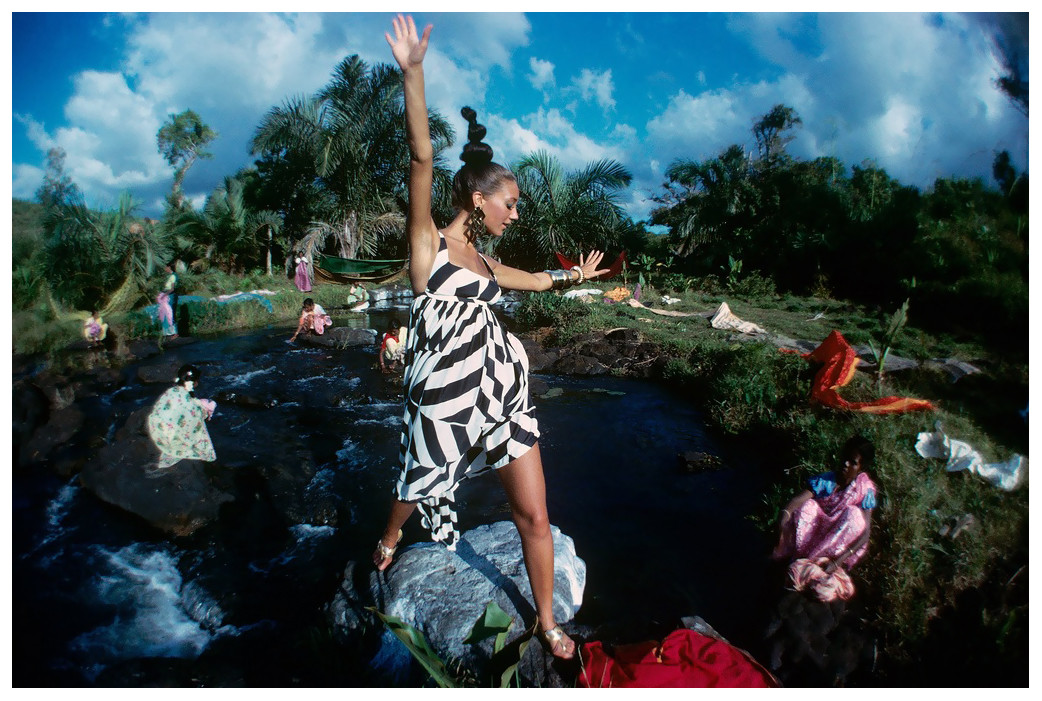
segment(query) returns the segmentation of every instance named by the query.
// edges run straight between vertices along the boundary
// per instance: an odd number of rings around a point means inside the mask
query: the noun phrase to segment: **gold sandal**
[[[390,547],[385,545],[381,538],[377,544],[377,551],[380,555],[380,560],[381,564],[385,560],[392,559],[403,536],[403,531],[399,529],[395,545]]]
[[[564,656],[555,654],[555,649],[560,649],[562,653],[567,653],[568,649],[564,641],[566,636],[560,625],[557,625],[548,630],[544,630],[540,632],[540,637],[548,651],[553,656],[559,659],[568,660],[574,657],[575,652],[573,647],[570,655]]]

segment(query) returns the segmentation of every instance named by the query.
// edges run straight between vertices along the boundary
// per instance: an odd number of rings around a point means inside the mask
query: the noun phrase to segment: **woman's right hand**
[[[391,47],[393,55],[403,72],[421,65],[427,49],[429,38],[433,25],[429,25],[424,29],[422,37],[418,34],[412,17],[399,14],[392,22],[395,35],[393,39],[390,34],[385,33],[385,38]]]

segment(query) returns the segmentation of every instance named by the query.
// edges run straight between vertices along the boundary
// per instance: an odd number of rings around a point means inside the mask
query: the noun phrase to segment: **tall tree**
[[[383,237],[388,231],[400,231],[401,214],[404,210],[409,156],[404,130],[404,104],[401,73],[385,63],[370,67],[357,56],[348,56],[336,67],[331,82],[311,97],[296,97],[269,111],[257,129],[252,142],[252,153],[257,156],[264,205],[282,212],[291,236],[298,239],[317,226],[336,232],[337,254],[346,257],[374,256]],[[451,175],[444,164],[443,153],[454,137],[453,130],[439,114],[429,111],[431,137],[435,147],[435,195],[442,208],[447,206]]]
[[[604,251],[618,250],[628,220],[619,201],[620,192],[632,181],[632,176],[624,166],[613,160],[602,160],[591,163],[579,171],[565,173],[558,160],[543,150],[522,158],[513,168],[521,194],[518,221],[511,225],[503,238],[494,241],[491,247],[511,265],[526,267],[557,265],[554,253],[560,252],[574,259],[594,248]]]
[[[79,189],[65,172],[66,151],[60,147],[53,147],[48,151],[46,168],[43,182],[36,193],[37,200],[47,209],[60,205],[71,204],[80,200],[81,196]]]
[[[783,154],[787,145],[791,142],[795,135],[790,132],[803,122],[794,109],[782,104],[777,104],[753,126],[753,131],[761,162],[769,166],[774,165]]]
[[[182,188],[187,172],[198,158],[212,158],[213,154],[206,150],[206,146],[217,137],[217,133],[202,121],[198,114],[190,109],[175,115],[170,115],[168,120],[157,133],[157,144],[160,152],[170,165],[175,168],[175,175],[169,202],[176,209],[183,209],[184,197]]]

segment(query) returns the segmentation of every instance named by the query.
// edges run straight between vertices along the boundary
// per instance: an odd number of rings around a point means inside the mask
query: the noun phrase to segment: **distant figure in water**
[[[382,338],[379,354],[379,363],[382,372],[386,374],[404,369],[404,359],[407,337],[407,329],[400,325],[398,318],[392,318],[389,323],[388,328]]]
[[[851,598],[855,590],[847,572],[866,554],[871,528],[871,514],[876,505],[876,486],[867,472],[874,462],[875,449],[873,443],[862,437],[856,436],[849,439],[842,448],[838,469],[808,479],[809,488],[792,499],[782,512],[779,524],[779,541],[771,556],[777,560],[790,560],[789,575],[794,588],[800,591],[809,589],[822,601]]]
[[[300,320],[296,331],[290,339],[290,341],[294,341],[301,332],[312,332],[318,335],[322,335],[325,329],[333,324],[332,319],[319,304],[315,303],[312,298],[306,298],[303,303]]]
[[[195,394],[200,378],[199,370],[193,365],[183,365],[178,371],[175,385],[162,394],[149,414],[147,422],[149,436],[161,453],[156,469],[160,470],[168,468],[183,459],[214,461],[216,456],[205,422],[211,418],[216,408],[216,402],[208,399],[196,398]]]
[[[106,338],[108,327],[96,310],[92,310],[91,315],[85,320],[83,332],[85,338],[90,345],[100,344]]]
[[[297,256],[295,259],[296,266],[295,283],[298,289],[303,292],[310,292],[312,288],[309,271],[308,259],[304,256]]]

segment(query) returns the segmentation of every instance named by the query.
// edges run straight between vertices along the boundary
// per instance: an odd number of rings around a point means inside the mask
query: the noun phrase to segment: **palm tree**
[[[192,241],[204,257],[213,264],[229,272],[242,271],[260,264],[264,246],[268,246],[266,258],[270,259],[270,244],[281,228],[281,219],[278,214],[267,210],[252,211],[244,204],[243,181],[234,177],[226,177],[223,184],[213,191],[201,211],[187,210],[174,219],[172,230],[180,239]]]
[[[265,115],[252,140],[252,152],[261,156],[258,166],[268,204],[283,213],[294,238],[320,226],[337,233],[339,255],[346,257],[375,254],[382,236],[391,230],[402,231],[389,226],[404,211],[409,158],[404,129],[404,106],[401,73],[387,64],[368,65],[357,56],[350,56],[337,65],[330,83],[313,96],[293,98]],[[455,134],[446,121],[434,111],[429,112],[432,142],[435,146],[435,201],[447,210],[451,175],[443,163],[442,152],[450,145]]]
[[[129,308],[140,298],[148,278],[169,257],[171,249],[167,232],[145,220],[144,224],[134,217],[137,205],[128,192],[123,192],[116,210],[96,212],[79,203],[62,205],[52,208],[44,225],[49,234],[43,255],[50,287],[61,302],[78,308],[99,307],[107,312]]]
[[[605,159],[588,164],[583,170],[566,174],[557,159],[543,150],[522,158],[513,168],[521,195],[518,221],[511,226],[507,236],[492,242],[491,248],[511,264],[523,267],[556,266],[555,251],[574,259],[593,248],[604,251],[617,250],[628,221],[619,201],[619,192],[633,180],[629,171],[616,161]]]
[[[741,146],[732,145],[717,157],[703,162],[676,160],[666,170],[671,198],[666,205],[652,213],[652,223],[670,226],[676,254],[682,257],[691,255],[697,248],[725,241],[732,246],[749,233],[747,223],[753,222],[758,206],[757,192],[751,177],[750,161]],[[731,247],[731,252],[740,259],[740,254]]]

